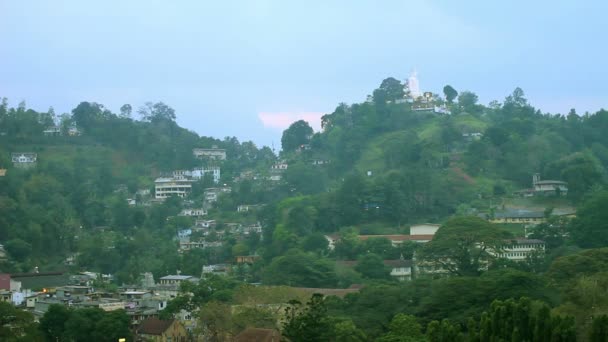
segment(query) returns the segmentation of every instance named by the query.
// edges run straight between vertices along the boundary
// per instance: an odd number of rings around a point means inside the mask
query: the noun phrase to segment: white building
[[[200,217],[205,216],[207,215],[207,211],[205,209],[201,208],[196,208],[198,209],[184,209],[177,215],[180,216],[185,216]]]
[[[420,224],[411,226],[410,229],[410,235],[435,235],[435,234],[440,227],[440,226],[441,225],[437,224],[423,223],[425,224]]]
[[[205,148],[197,148],[193,149],[193,153],[195,157],[199,159],[222,160],[226,160],[226,150],[217,148],[217,146],[213,146],[211,149]]]
[[[566,195],[568,191],[567,183],[562,181],[552,180],[540,180],[540,174],[533,174],[533,184],[534,192],[538,194],[555,194]]]
[[[13,164],[17,167],[27,168],[28,167],[35,166],[35,165],[37,161],[37,155],[36,153],[26,152],[21,152],[17,153],[12,153],[11,157],[12,161]]]
[[[221,171],[220,167],[209,167],[205,168],[197,168],[192,170],[191,174],[192,178],[201,180],[205,175],[210,175],[213,177],[213,181],[216,185],[220,182],[221,176]]]
[[[514,239],[512,240],[506,240],[504,245],[502,247],[501,251],[497,253],[491,252],[490,253],[500,258],[508,259],[514,261],[526,261],[528,257],[535,255],[544,254],[545,250],[545,242],[541,240],[533,239]]]
[[[190,193],[192,189],[192,185],[193,181],[188,179],[162,178],[163,177],[155,179],[155,198],[161,200],[175,195],[182,198],[186,196]]]
[[[184,281],[191,281],[195,280],[195,277],[187,275],[169,275],[159,279],[159,284],[162,285],[179,284]]]

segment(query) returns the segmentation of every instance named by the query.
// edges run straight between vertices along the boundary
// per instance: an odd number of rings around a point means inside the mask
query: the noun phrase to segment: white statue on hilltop
[[[416,99],[421,96],[422,96],[422,94],[420,90],[419,83],[416,70],[413,70],[410,75],[410,76],[407,81],[407,84],[409,92],[411,98]]]

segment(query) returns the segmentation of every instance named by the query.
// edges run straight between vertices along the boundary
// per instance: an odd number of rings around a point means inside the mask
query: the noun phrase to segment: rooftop
[[[138,334],[155,335],[160,335],[164,332],[173,324],[174,320],[161,320],[154,317],[144,319],[137,330]]]
[[[187,280],[195,277],[188,275],[167,275],[169,276],[161,277],[160,280]]]
[[[371,238],[385,238],[389,240],[394,242],[397,241],[421,241],[432,240],[434,236],[435,235],[427,235],[359,235],[359,239],[363,241],[364,241]]]

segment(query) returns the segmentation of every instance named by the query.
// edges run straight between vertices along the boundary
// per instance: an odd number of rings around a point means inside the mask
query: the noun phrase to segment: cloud
[[[300,120],[307,121],[316,132],[321,129],[321,117],[325,114],[321,112],[259,112],[258,117],[264,126],[269,128],[280,129],[282,130],[287,128],[294,122]]]

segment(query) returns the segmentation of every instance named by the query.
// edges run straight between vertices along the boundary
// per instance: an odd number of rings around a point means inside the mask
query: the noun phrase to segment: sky
[[[293,121],[304,118],[318,131],[320,116],[333,111],[338,104],[362,102],[387,76],[405,80],[413,69],[417,70],[421,90],[441,93],[443,86],[449,84],[459,91],[469,90],[479,94],[480,102],[501,101],[517,87],[521,87],[532,105],[544,112],[566,113],[573,107],[580,113],[608,108],[608,74],[605,15],[608,9],[608,1],[522,1],[459,1],[445,0],[411,1],[316,0],[302,1],[267,0],[253,1],[154,0],[104,1],[61,0],[47,1],[0,0],[0,97],[7,97],[12,106],[23,100],[34,110],[45,111],[52,105],[57,113],[69,112],[81,101],[97,101],[116,113],[125,102],[136,108],[148,101],[162,101],[174,108],[180,125],[203,135],[220,138],[231,136],[280,149],[281,132]]]

